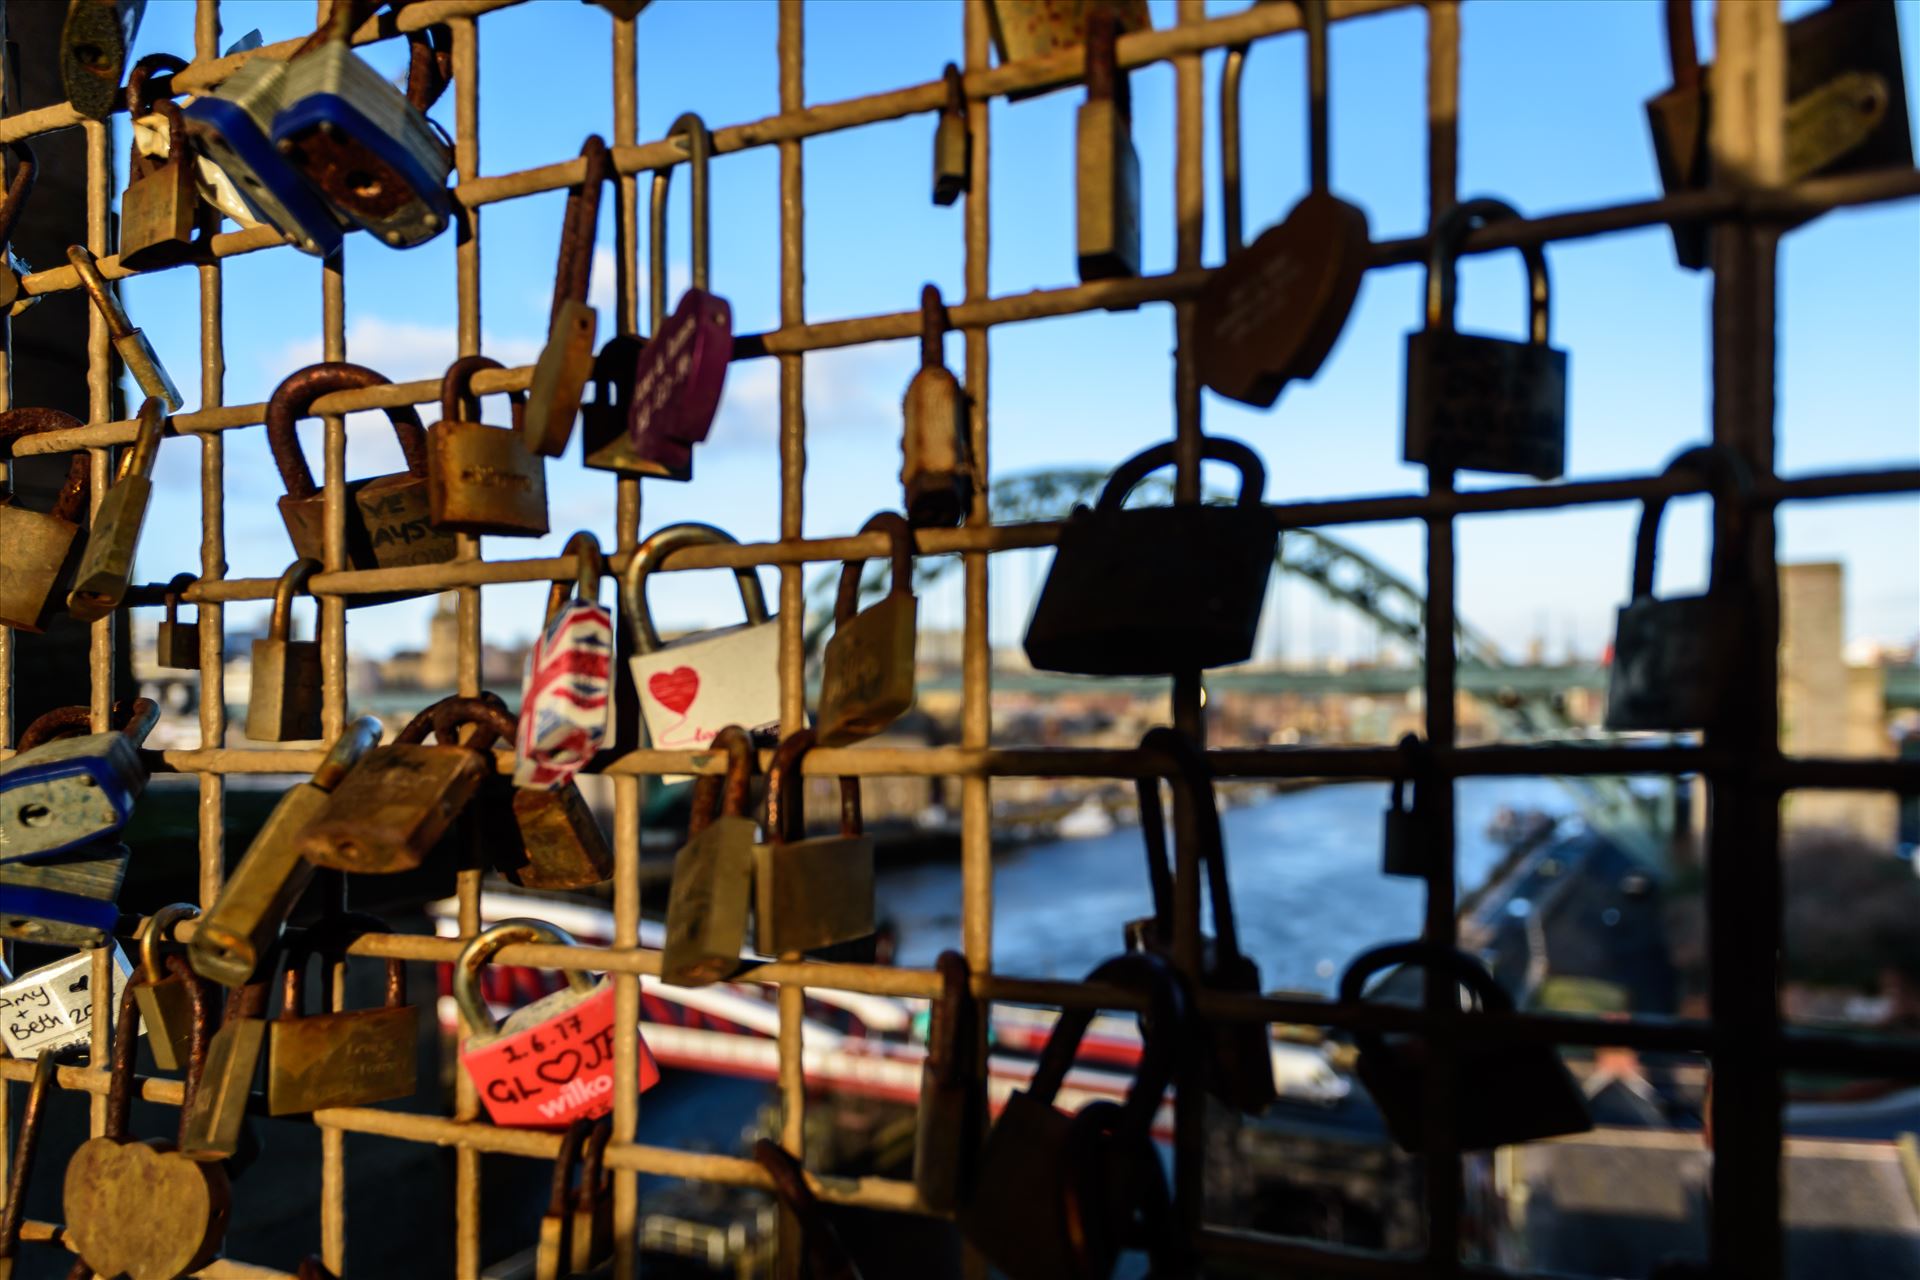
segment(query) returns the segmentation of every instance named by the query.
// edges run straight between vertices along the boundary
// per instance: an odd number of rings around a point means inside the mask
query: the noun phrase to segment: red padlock
[[[593,982],[585,973],[567,970],[568,988],[548,995],[513,1013],[504,1024],[496,1024],[480,991],[480,970],[501,947],[521,943],[575,945],[575,940],[563,930],[535,919],[510,919],[485,930],[466,943],[453,973],[453,994],[470,1036],[461,1049],[462,1061],[493,1123],[504,1128],[563,1129],[577,1119],[596,1119],[611,1112],[614,1101],[615,991],[610,981]],[[659,1070],[643,1038],[639,1040],[638,1089],[643,1093],[659,1081]]]

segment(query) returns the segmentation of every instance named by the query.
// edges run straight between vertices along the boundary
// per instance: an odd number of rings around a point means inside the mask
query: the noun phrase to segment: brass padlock
[[[137,751],[158,720],[158,705],[151,699],[139,698],[114,705],[115,729],[92,733],[90,709],[84,706],[61,707],[40,716],[21,733],[15,755],[0,765],[0,862],[79,849],[118,833],[126,824],[149,778]]]
[[[912,1179],[924,1204],[945,1213],[956,1209],[970,1183],[986,1116],[985,1082],[979,1069],[980,1009],[970,990],[970,969],[963,955],[949,950],[938,957],[935,966],[941,980],[941,993],[932,1004],[916,1121]]]
[[[1463,200],[1441,216],[1433,232],[1427,269],[1426,328],[1408,336],[1403,459],[1439,470],[1477,470],[1554,479],[1563,474],[1565,457],[1567,354],[1549,344],[1550,282],[1543,250],[1533,243],[1521,246],[1530,285],[1528,342],[1458,332],[1454,325],[1457,255],[1467,234],[1478,227],[1520,217],[1510,206],[1490,198]]]
[[[1489,1149],[1590,1130],[1592,1125],[1583,1094],[1552,1045],[1487,1042],[1471,1029],[1471,1014],[1462,1014],[1455,1045],[1454,1138],[1459,1150]],[[1419,1151],[1424,1147],[1429,1051],[1420,1037],[1356,1031],[1357,1073],[1379,1109],[1390,1137],[1405,1151]],[[1383,969],[1404,964],[1420,967],[1428,981],[1451,979],[1463,985],[1486,1013],[1507,1014],[1513,1011],[1512,997],[1476,959],[1453,948],[1417,941],[1375,947],[1355,958],[1340,978],[1339,1002],[1351,1006],[1364,1003],[1366,980]]]
[[[541,1221],[535,1255],[534,1280],[563,1280],[572,1273],[572,1236],[577,1196],[573,1181],[583,1147],[595,1124],[592,1120],[577,1117],[563,1131],[552,1171],[548,1209]]]
[[[428,432],[428,485],[431,520],[436,529],[458,533],[538,537],[549,532],[544,459],[528,450],[521,422],[527,398],[520,392],[510,393],[514,427],[493,427],[480,422],[477,399],[468,392],[474,373],[504,368],[498,361],[478,354],[457,359],[447,370],[441,382],[441,420]]]
[[[325,975],[346,959],[346,947],[364,933],[387,931],[380,919],[358,915],[336,915],[321,922],[289,947],[280,1016],[269,1023],[266,1078],[269,1115],[305,1114],[329,1106],[364,1106],[414,1094],[417,1070],[417,1009],[406,1002],[406,970],[400,958],[387,958],[384,1006],[377,1008],[306,1013],[304,1007],[305,971],[311,958],[319,957]]]
[[[267,636],[251,641],[251,675],[245,735],[255,741],[296,741],[316,739],[322,735],[323,673],[319,640],[293,640],[291,636],[293,599],[321,567],[317,559],[303,558],[295,561],[278,579]]]
[[[157,666],[169,669],[198,670],[200,665],[200,633],[198,621],[183,623],[179,621],[178,614],[182,595],[198,581],[192,574],[181,573],[169,580],[163,595],[165,614],[156,631],[155,662]]]
[[[68,246],[67,254],[92,302],[105,321],[112,347],[144,396],[159,399],[167,412],[178,412],[184,403],[170,376],[143,331],[134,327],[125,309],[99,269],[95,255],[83,245]]]
[[[146,5],[146,0],[70,0],[60,36],[60,67],[64,99],[81,116],[96,121],[106,121],[121,102],[120,85],[128,54],[133,46]]]
[[[1132,952],[1104,962],[1087,976],[1088,983],[1110,983],[1146,992],[1150,1011],[1141,1019],[1143,1050],[1123,1107],[1094,1113],[1103,1120],[1096,1145],[1106,1157],[1105,1177],[1080,1182],[1091,1157],[1082,1153],[1072,1118],[1055,1107],[1055,1100],[1095,1010],[1086,1007],[1063,1010],[1053,1028],[1027,1090],[1013,1092],[987,1138],[968,1197],[956,1217],[963,1235],[1011,1280],[1056,1280],[1067,1275],[1102,1280],[1111,1274],[1126,1235],[1113,1226],[1167,1195],[1163,1175],[1149,1136],[1186,1029],[1188,1002],[1178,978],[1157,956]],[[1063,1209],[1072,1180],[1076,1210],[1072,1225]],[[1102,1256],[1081,1256],[1090,1245]]]
[[[1119,26],[1113,14],[1102,11],[1087,17],[1086,68],[1087,97],[1076,118],[1076,213],[1078,268],[1081,281],[1135,277],[1140,273],[1140,167],[1131,132],[1130,75],[1118,67],[1115,47]]]
[[[1204,753],[1186,734],[1163,726],[1148,731],[1140,743],[1142,752],[1170,760],[1176,796],[1181,808],[1180,836],[1198,844],[1198,864],[1207,875],[1207,893],[1215,934],[1200,938],[1200,968],[1189,980],[1209,990],[1252,996],[1261,994],[1259,967],[1239,950],[1221,826],[1210,766]],[[1227,1106],[1249,1115],[1260,1115],[1277,1097],[1268,1024],[1237,1019],[1209,1022],[1200,1037],[1206,1050],[1204,1080],[1207,1091]],[[1168,855],[1157,777],[1137,779],[1136,786],[1155,912],[1152,917],[1127,923],[1126,940],[1131,949],[1152,952],[1175,965],[1174,879]]]
[[[908,519],[914,527],[951,527],[964,523],[972,503],[974,476],[967,418],[967,398],[957,378],[943,365],[942,338],[948,327],[946,310],[935,285],[927,284],[922,291],[921,367],[911,380],[904,401],[903,468],[901,473]]]
[[[914,558],[913,534],[905,519],[893,512],[880,512],[869,518],[860,533],[885,532],[891,542],[891,586],[883,600],[856,614],[865,561],[850,561],[842,567],[835,608],[835,630],[824,651],[817,734],[821,746],[845,746],[881,732],[912,707],[915,693],[915,646],[917,631],[917,603],[912,593]]]
[[[1666,599],[1653,597],[1659,528],[1667,500],[1665,495],[1645,498],[1637,535],[1630,601],[1618,611],[1604,720],[1608,730],[1677,732],[1715,728],[1721,722],[1734,691],[1737,659],[1751,605],[1744,572],[1752,487],[1749,473],[1738,454],[1722,446],[1701,446],[1682,452],[1667,466],[1664,475],[1705,475],[1712,486],[1716,510],[1726,503],[1734,509],[1735,539],[1714,539],[1708,589],[1704,595]]]
[[[866,938],[874,932],[874,844],[863,832],[858,777],[840,777],[840,830],[837,836],[806,838],[802,760],[816,743],[812,729],[799,729],[777,746],[769,771],[765,842],[753,848],[756,949],[764,954],[784,957]]]
[[[333,791],[319,817],[311,823],[299,841],[301,855],[317,866],[360,873],[384,874],[411,871],[422,864],[495,769],[491,749],[496,733],[484,723],[466,744],[430,746],[425,743],[438,702],[415,717],[393,742],[371,750]]]
[[[154,91],[172,92],[172,75],[157,83],[152,79],[157,71],[176,73],[186,68],[185,61],[171,54],[157,53],[142,56],[130,72],[125,93],[129,118],[137,124],[152,111],[163,122],[169,144],[165,159],[144,155],[131,129],[127,184],[122,193],[118,256],[121,265],[143,271],[182,262],[190,252],[199,209],[199,194],[181,106]]]
[[[79,521],[87,509],[91,464],[86,452],[73,454],[66,478],[49,512],[43,514],[21,506],[12,492],[0,497],[0,624],[22,632],[43,633],[57,609],[62,608],[83,548]],[[48,409],[18,409],[0,412],[0,439],[10,460],[14,443],[22,436],[48,431],[80,428],[83,424],[61,411]]]
[[[226,1232],[231,1203],[228,1175],[222,1161],[191,1159],[170,1142],[134,1139],[127,1134],[134,1084],[137,997],[144,979],[137,975],[124,989],[113,1030],[112,1066],[103,1134],[82,1144],[69,1159],[64,1180],[65,1243],[94,1274],[140,1280],[172,1280],[201,1269],[217,1255]],[[193,1062],[201,1064],[208,1032],[208,1001],[199,984],[186,976],[193,1003]],[[203,1072],[196,1070],[187,1073],[181,1117],[183,1126],[195,1103]],[[175,956],[168,964],[184,975],[186,965]]]
[[[88,537],[67,603],[70,614],[83,621],[97,621],[113,613],[125,595],[153,489],[151,477],[167,418],[162,401],[150,396],[139,409],[139,435],[133,448],[123,457],[116,480],[95,510]]]
[[[936,205],[946,206],[953,204],[970,186],[972,141],[969,127],[964,81],[957,66],[949,61],[942,71],[947,96],[939,115],[934,139],[932,200]]]
[[[763,1137],[754,1142],[753,1157],[770,1178],[777,1199],[799,1225],[807,1280],[861,1280],[861,1276],[845,1244],[807,1181],[804,1166],[795,1156],[773,1141]]]
[[[1242,473],[1242,488],[1237,505],[1176,504],[1171,506],[1124,508],[1125,498],[1151,471],[1174,463],[1174,444],[1161,444],[1120,464],[1092,508],[1077,505],[1058,535],[1057,551],[1025,635],[1025,651],[1036,669],[1098,675],[1160,675],[1238,663],[1250,658],[1278,543],[1278,528],[1260,501],[1266,473],[1256,453],[1241,442],[1209,436],[1202,443],[1203,456],[1235,465]]]
[[[1239,85],[1245,58],[1245,48],[1229,50],[1222,80],[1221,130],[1226,262],[1212,274],[1197,301],[1194,344],[1197,373],[1205,385],[1224,397],[1259,407],[1271,406],[1289,381],[1313,379],[1336,342],[1355,301],[1370,258],[1369,230],[1365,211],[1333,194],[1330,185],[1327,12],[1324,0],[1303,0],[1300,6],[1308,40],[1309,136],[1310,189],[1282,222],[1266,230],[1243,250],[1240,239]]]
[[[222,1023],[210,1039],[200,1085],[190,1106],[184,1107],[180,1149],[196,1159],[231,1158],[240,1153],[246,1140],[247,1107],[266,1043],[267,1023],[265,1016],[268,976],[229,992]]]
[[[741,967],[753,881],[754,848],[759,829],[747,814],[752,776],[758,760],[748,734],[738,726],[726,726],[711,740],[710,749],[726,751],[728,762],[724,782],[716,775],[702,773],[694,785],[687,840],[674,857],[661,966],[662,980],[680,986],[702,986],[727,978]]]
[[[189,962],[200,976],[235,989],[252,982],[279,938],[286,919],[312,879],[315,868],[300,856],[296,840],[324,809],[331,793],[381,740],[382,726],[373,716],[355,719],[332,745],[311,778],[286,791],[224,883],[216,902],[198,923],[188,945]]]
[[[428,491],[428,452],[418,413],[409,405],[385,409],[407,462],[406,472],[347,482],[346,569],[359,570],[443,563],[453,558],[457,549],[454,534],[434,528]],[[324,562],[324,498],[302,455],[294,426],[316,400],[329,392],[389,385],[385,377],[370,369],[341,361],[309,365],[280,382],[270,397],[265,416],[266,435],[287,491],[278,506],[297,556]],[[347,597],[350,605],[376,604],[423,594],[414,591]]]
[[[140,938],[140,967],[136,987],[139,1009],[156,1066],[165,1071],[181,1071],[189,1059],[190,1039],[194,1029],[194,1006],[197,980],[190,971],[168,972],[161,947],[174,944],[170,934],[177,923],[199,917],[199,909],[189,904],[178,903],[159,908],[150,916]]]
[[[526,450],[535,456],[562,456],[570,439],[586,385],[594,373],[597,313],[587,302],[600,195],[604,184],[613,179],[610,155],[603,139],[593,134],[580,149],[586,170],[582,183],[568,190],[547,340],[534,366],[521,437]]]

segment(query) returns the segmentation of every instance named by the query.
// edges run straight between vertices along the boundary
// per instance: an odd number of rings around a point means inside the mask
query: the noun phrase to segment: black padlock
[[[1426,874],[1429,858],[1426,826],[1420,821],[1420,809],[1418,768],[1424,757],[1422,744],[1416,735],[1408,734],[1401,739],[1398,747],[1413,767],[1416,776],[1409,778],[1396,777],[1392,780],[1390,801],[1383,820],[1383,853],[1382,874],[1420,879]]]
[[[1408,336],[1403,459],[1439,470],[1474,470],[1555,479],[1563,473],[1565,456],[1567,355],[1549,345],[1550,283],[1543,249],[1531,243],[1520,247],[1530,277],[1529,342],[1459,332],[1455,327],[1456,261],[1466,234],[1479,227],[1520,216],[1510,206],[1491,198],[1464,200],[1443,214],[1433,229],[1427,266],[1426,327]]]
[[[1245,443],[1211,436],[1203,441],[1203,456],[1233,464],[1242,472],[1242,488],[1237,505],[1180,505],[1123,509],[1125,497],[1147,474],[1175,460],[1171,441],[1134,456],[1114,471],[1094,507],[1077,506],[1060,532],[1057,551],[1025,636],[1025,652],[1040,670],[1097,675],[1156,675],[1235,664],[1249,659],[1278,545],[1278,528],[1260,502],[1266,473],[1257,455]]]
[[[1161,753],[1171,758],[1176,788],[1190,818],[1180,829],[1198,842],[1216,936],[1202,937],[1200,981],[1207,989],[1256,996],[1261,990],[1258,965],[1239,950],[1212,774],[1204,753],[1182,732],[1162,726],[1149,731],[1140,744],[1143,752]],[[1206,1090],[1224,1104],[1248,1115],[1258,1115],[1276,1099],[1270,1034],[1266,1023],[1233,1019],[1206,1025]],[[1168,858],[1158,777],[1137,779],[1136,787],[1155,915],[1126,924],[1126,942],[1131,950],[1152,952],[1172,964],[1174,956],[1173,874]]]
[[[1638,534],[1630,602],[1618,611],[1604,725],[1609,730],[1678,732],[1713,727],[1732,689],[1747,597],[1740,569],[1740,555],[1746,541],[1746,501],[1752,488],[1749,474],[1737,454],[1721,446],[1700,446],[1676,456],[1664,473],[1704,472],[1714,479],[1716,505],[1727,500],[1739,504],[1737,546],[1715,539],[1708,590],[1705,595],[1658,600],[1653,595],[1659,525],[1667,501],[1664,495],[1645,499]]]
[[[1453,1103],[1455,1139],[1460,1150],[1486,1149],[1586,1131],[1593,1127],[1583,1095],[1553,1046],[1541,1044],[1488,1044],[1472,1031],[1471,1014],[1463,1013],[1456,1041],[1456,1067]],[[1404,1151],[1419,1151],[1424,1145],[1428,1048],[1422,1036],[1355,1031],[1358,1075],[1379,1109],[1390,1136]],[[1459,950],[1415,941],[1384,945],[1360,954],[1340,979],[1339,1000],[1347,1005],[1362,1003],[1367,978],[1385,969],[1402,964],[1420,967],[1430,979],[1444,975],[1465,986],[1486,1012],[1507,1013],[1514,1009],[1511,997],[1479,962]]]
[[[1120,1248],[1146,1246],[1158,1252],[1166,1242],[1142,1239],[1129,1226],[1144,1207],[1168,1198],[1163,1175],[1149,1136],[1183,1036],[1188,1005],[1179,977],[1154,955],[1133,952],[1101,963],[1086,980],[1143,989],[1150,996],[1150,1012],[1142,1019],[1143,1051],[1124,1106],[1101,1112],[1077,1136],[1074,1120],[1053,1104],[1094,1011],[1084,1008],[1061,1012],[1027,1090],[1013,1092],[989,1135],[969,1197],[956,1216],[961,1232],[1011,1280],[1056,1280],[1060,1277],[1101,1280],[1111,1274]],[[1102,1137],[1090,1152],[1081,1144],[1089,1129]],[[1084,1228],[1075,1233],[1069,1219]]]

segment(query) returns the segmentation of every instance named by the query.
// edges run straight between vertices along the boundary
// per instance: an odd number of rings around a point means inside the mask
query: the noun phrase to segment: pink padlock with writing
[[[612,1111],[615,1094],[614,1066],[615,992],[610,981],[595,983],[581,972],[567,971],[568,987],[536,1000],[497,1026],[480,991],[479,972],[491,956],[505,946],[521,943],[573,945],[575,940],[563,930],[538,920],[511,919],[487,928],[466,944],[453,973],[453,995],[470,1035],[461,1050],[461,1059],[492,1121],[503,1128],[564,1129],[576,1119],[595,1119]],[[644,1092],[660,1080],[658,1067],[643,1039],[638,1042],[638,1090]]]

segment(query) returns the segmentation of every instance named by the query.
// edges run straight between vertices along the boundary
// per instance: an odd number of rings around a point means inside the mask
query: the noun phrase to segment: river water
[[[1332,994],[1346,960],[1367,947],[1419,934],[1424,891],[1420,883],[1381,875],[1381,819],[1389,798],[1385,784],[1340,784],[1287,793],[1222,812],[1240,947],[1259,962],[1263,988]],[[1121,948],[1123,923],[1151,911],[1139,828],[1128,825],[1106,836],[1026,846],[995,861],[994,969],[1017,976],[1077,978]],[[941,950],[959,946],[961,881],[957,864],[886,869],[877,883],[878,912],[900,930],[899,964],[926,967]],[[1486,778],[1461,781],[1457,790],[1459,882],[1464,893],[1479,885],[1504,852],[1488,834],[1489,823],[1501,807],[1563,815],[1575,809],[1566,789],[1545,779]]]

